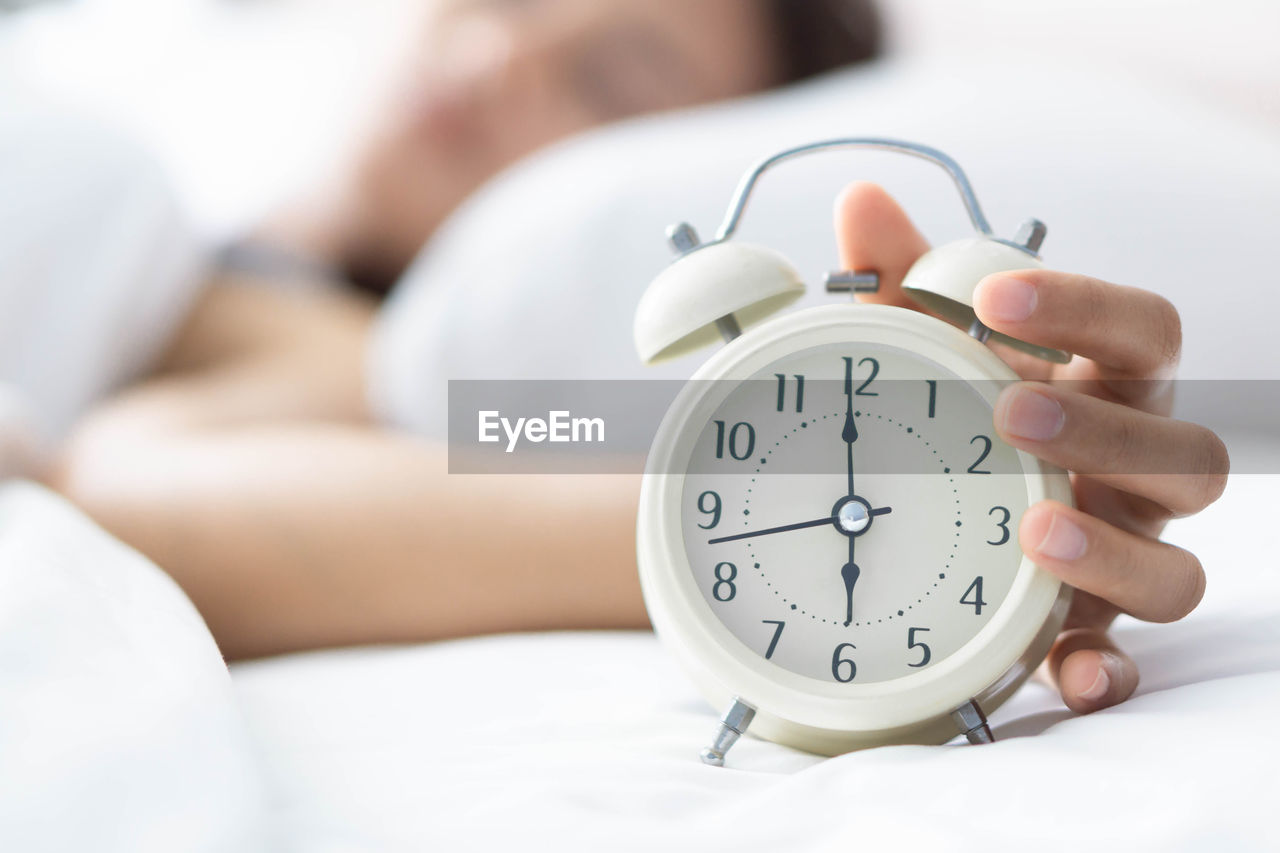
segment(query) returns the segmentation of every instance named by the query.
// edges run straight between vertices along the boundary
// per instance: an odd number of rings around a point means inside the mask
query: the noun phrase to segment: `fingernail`
[[[1037,288],[1029,282],[1009,276],[999,276],[990,279],[986,288],[989,292],[983,295],[984,312],[991,319],[1008,322],[1020,322],[1026,320],[1034,311],[1038,302]]]
[[[1013,435],[1032,440],[1044,441],[1057,436],[1065,424],[1065,413],[1057,401],[1040,392],[1024,387],[1015,387],[1001,402],[1000,422],[1002,430]]]
[[[1113,673],[1118,676],[1122,662],[1113,654],[1106,652],[1100,653],[1101,661],[1094,682],[1085,690],[1078,694],[1080,698],[1089,701],[1095,701],[1101,699],[1107,692],[1112,682]]]
[[[1036,549],[1038,553],[1056,559],[1066,561],[1077,559],[1084,555],[1087,545],[1087,539],[1082,529],[1061,512],[1055,512],[1048,529]]]

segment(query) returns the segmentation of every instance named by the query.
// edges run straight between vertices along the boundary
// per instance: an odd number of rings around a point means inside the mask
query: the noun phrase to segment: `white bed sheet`
[[[583,850],[830,850],[872,846],[901,849],[1275,850],[1280,841],[1274,810],[1279,751],[1273,723],[1280,694],[1280,575],[1274,562],[1253,558],[1268,527],[1280,477],[1236,476],[1219,505],[1170,529],[1172,538],[1197,550],[1210,572],[1209,594],[1196,614],[1173,626],[1122,624],[1117,634],[1145,672],[1138,695],[1120,707],[1080,719],[1063,710],[1048,689],[1032,684],[992,718],[999,743],[984,747],[890,747],[825,760],[747,737],[734,749],[728,769],[705,768],[696,757],[715,720],[653,637],[639,632],[502,636],[411,647],[314,653],[236,666],[229,681],[205,627],[175,585],[153,566],[105,535],[64,503],[31,486],[0,486],[0,850],[31,851],[218,851]]]
[[[30,484],[0,481],[0,851],[15,853],[261,853],[280,848],[271,841],[265,781],[216,646],[192,604],[171,579],[144,558],[117,542],[66,503]]]
[[[1047,688],[1033,682],[993,718],[998,744],[986,747],[890,747],[824,760],[748,737],[735,746],[726,769],[703,767],[696,755],[713,730],[716,718],[651,634],[591,633],[500,636],[413,647],[315,653],[233,667],[233,681],[278,795],[280,832],[309,853],[379,850],[686,850],[1007,849],[1268,850],[1280,845],[1273,807],[1280,792],[1280,749],[1274,724],[1280,700],[1280,572],[1274,559],[1256,557],[1280,477],[1236,476],[1223,499],[1203,515],[1171,526],[1170,538],[1200,553],[1210,574],[1206,599],[1188,620],[1164,627],[1122,620],[1117,637],[1142,666],[1143,682],[1132,701],[1084,719],[1070,714]]]

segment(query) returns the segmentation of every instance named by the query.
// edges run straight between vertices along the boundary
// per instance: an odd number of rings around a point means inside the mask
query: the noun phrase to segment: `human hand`
[[[1028,508],[1019,525],[1019,539],[1024,554],[1077,590],[1063,629],[1046,659],[1047,673],[1072,711],[1089,712],[1117,704],[1132,695],[1140,678],[1134,661],[1114,645],[1106,630],[1122,611],[1145,621],[1170,622],[1183,618],[1199,604],[1206,583],[1202,566],[1193,554],[1157,539],[1169,519],[1198,512],[1217,499],[1225,487],[1230,460],[1223,442],[1209,429],[1170,418],[1173,376],[1182,346],[1178,311],[1158,294],[1071,274],[1044,270],[1025,270],[987,276],[974,291],[974,307],[980,320],[992,329],[1032,343],[1078,354],[1068,365],[1053,365],[994,343],[992,348],[1026,380],[1002,391],[994,411],[995,428],[1006,443],[1073,472],[1071,479],[1077,508],[1046,500]],[[921,310],[900,288],[907,270],[930,247],[894,200],[875,184],[855,183],[845,190],[836,205],[837,237],[843,269],[877,269],[880,283],[878,293],[860,295],[860,300]]]

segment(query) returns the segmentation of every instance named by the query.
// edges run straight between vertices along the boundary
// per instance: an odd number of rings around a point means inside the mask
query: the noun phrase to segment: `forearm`
[[[110,531],[163,566],[193,598],[228,657],[246,657],[320,646],[431,639],[500,631],[647,626],[634,569],[634,514],[639,484],[633,476],[449,476],[443,448],[372,428],[315,425],[281,426],[202,434],[159,436],[127,448],[94,446],[70,458],[57,485]]]
[[[364,364],[368,332],[377,308],[365,298],[334,288],[285,289],[271,282],[222,275],[209,284],[153,377],[100,406],[90,417],[99,429],[111,416],[127,422],[127,429],[175,429],[300,419],[352,422],[365,422]]]

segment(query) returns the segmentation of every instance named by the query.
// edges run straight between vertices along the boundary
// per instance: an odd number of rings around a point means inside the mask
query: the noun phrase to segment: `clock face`
[[[684,547],[695,584],[713,613],[747,648],[773,665],[827,683],[865,684],[902,678],[935,666],[972,639],[1002,604],[1022,563],[1016,529],[1028,502],[1027,483],[1016,452],[994,435],[991,407],[976,387],[915,353],[883,344],[835,344],[800,350],[777,360],[734,388],[701,430],[687,465],[680,510]]]

